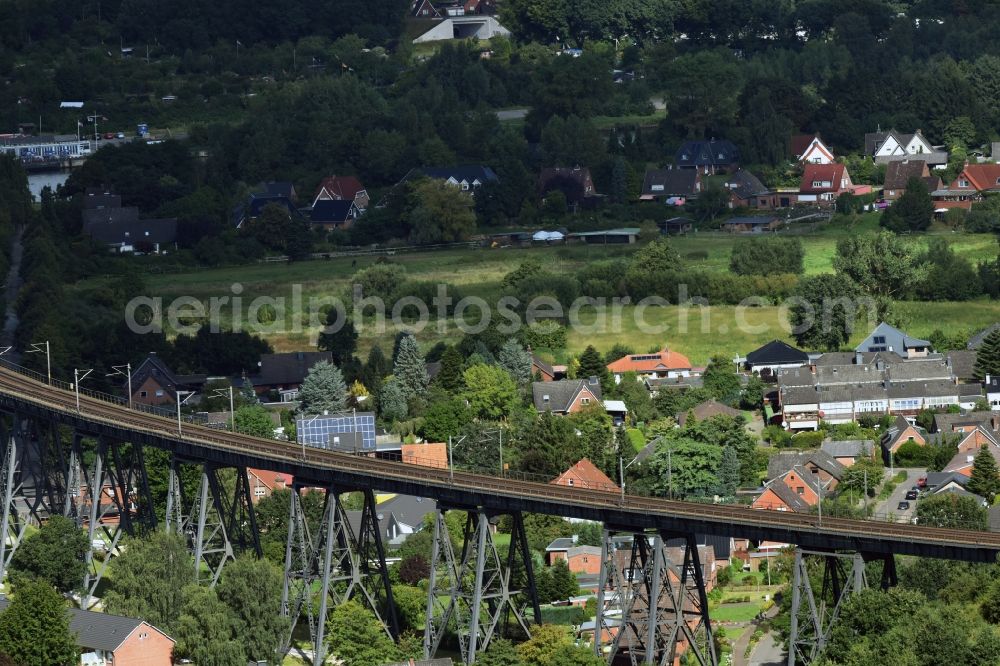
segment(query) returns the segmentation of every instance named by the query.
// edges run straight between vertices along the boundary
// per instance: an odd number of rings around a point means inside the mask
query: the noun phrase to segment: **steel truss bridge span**
[[[350,454],[306,448],[293,444],[225,432],[185,423],[180,428],[174,420],[49,385],[0,366],[0,410],[69,426],[77,433],[166,449],[181,459],[225,466],[262,468],[293,475],[297,485],[351,489],[373,489],[432,498],[447,507],[477,509],[488,513],[535,512],[602,522],[617,529],[677,534],[698,533],[791,543],[810,549],[859,551],[864,553],[916,555],[968,561],[994,562],[1000,549],[1000,534],[880,522],[830,518],[733,506],[685,502],[631,495],[621,498],[617,493],[423,467]]]

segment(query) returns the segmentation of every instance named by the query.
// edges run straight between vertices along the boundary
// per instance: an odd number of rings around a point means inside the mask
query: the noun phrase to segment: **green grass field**
[[[721,604],[715,607],[711,611],[711,617],[714,622],[748,622],[756,617],[760,611],[760,605],[755,603],[743,603],[741,604]]]
[[[582,310],[579,320],[585,327],[570,331],[567,349],[558,362],[592,344],[602,351],[621,341],[639,352],[667,346],[688,356],[695,365],[705,364],[713,354],[732,356],[745,353],[775,338],[790,340],[785,312],[778,307],[740,308],[735,306],[691,307],[673,306],[650,308],[639,313],[632,305],[623,307],[616,323],[611,311]],[[307,312],[310,298],[345,297],[351,274],[375,262],[375,258],[357,257],[292,263],[263,263],[234,267],[164,274],[149,274],[146,278],[146,294],[163,298],[165,306],[179,296],[193,297],[208,306],[211,298],[231,297],[239,290],[244,317],[252,299],[262,296],[285,300],[285,313],[283,331],[260,331],[279,352],[312,347],[321,325],[320,317],[292,316],[296,297]],[[574,273],[589,263],[616,257],[628,258],[638,246],[575,245],[495,249],[486,248],[397,254],[391,260],[405,267],[410,280],[447,284],[461,296],[478,296],[490,302],[499,297],[501,277],[528,258],[535,258],[554,273]],[[900,302],[897,307],[909,334],[926,337],[937,328],[951,335],[972,333],[1000,319],[1000,303],[981,300],[962,303],[938,302]],[[805,247],[805,269],[808,274],[831,272],[837,239],[877,229],[877,219],[869,214],[853,224],[829,224],[820,231],[800,236]],[[699,232],[671,239],[686,264],[726,272],[735,237],[727,234]],[[975,262],[997,255],[997,244],[993,235],[945,234],[957,253]],[[454,341],[463,334],[452,324],[442,329],[433,323],[415,335],[426,346],[439,340]],[[360,350],[364,353],[375,342],[387,343],[397,331],[390,324],[380,333],[367,323],[361,330]],[[220,307],[222,326],[231,325],[232,303]],[[101,277],[76,285],[80,289],[100,286]],[[857,342],[869,332],[865,324],[854,333]],[[912,241],[919,246],[926,242],[917,236]]]

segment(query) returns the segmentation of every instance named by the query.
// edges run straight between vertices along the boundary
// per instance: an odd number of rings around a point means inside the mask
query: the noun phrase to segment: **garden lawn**
[[[716,622],[748,622],[752,620],[759,614],[761,606],[756,603],[742,603],[740,604],[720,604],[712,609],[710,612],[711,619]],[[727,636],[729,635],[729,631],[727,627]]]

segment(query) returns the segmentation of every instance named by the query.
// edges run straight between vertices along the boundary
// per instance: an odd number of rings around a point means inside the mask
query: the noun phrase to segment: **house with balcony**
[[[947,358],[888,361],[877,354],[866,357],[858,351],[853,364],[824,364],[821,357],[814,363],[805,367],[778,371],[778,405],[784,426],[791,430],[817,430],[821,421],[836,424],[853,422],[865,414],[878,415],[890,414],[913,417],[922,409],[933,410],[966,404],[969,397],[957,381]]]
[[[973,203],[981,201],[985,195],[1000,193],[1000,164],[992,163],[981,163],[971,164],[967,163],[959,174],[951,182],[939,189],[932,192],[935,210],[939,212],[952,208],[959,208],[970,210]]]
[[[687,357],[677,352],[671,351],[666,347],[658,352],[647,354],[631,354],[607,364],[607,369],[613,376],[616,383],[620,383],[622,376],[628,372],[635,372],[639,380],[650,379],[673,379],[690,376],[692,372],[691,363]]]

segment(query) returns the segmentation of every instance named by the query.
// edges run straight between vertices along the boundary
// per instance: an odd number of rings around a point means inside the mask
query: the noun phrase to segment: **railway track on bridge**
[[[617,492],[564,486],[433,468],[313,448],[302,449],[298,444],[258,438],[185,423],[178,432],[177,421],[97,397],[50,385],[0,365],[0,397],[8,402],[31,406],[57,416],[94,423],[166,443],[183,442],[239,455],[251,454],[260,459],[273,461],[276,467],[349,474],[370,479],[373,488],[393,482],[418,483],[428,496],[440,499],[437,491],[448,491],[452,497],[466,493],[471,497],[490,495],[503,499],[539,502],[550,513],[559,513],[561,508],[591,511],[587,515],[608,513],[623,529],[643,525],[658,518],[686,521],[713,528],[713,532],[739,536],[748,532],[830,536],[845,542],[884,542],[892,550],[924,546],[938,549],[932,555],[960,559],[992,560],[1000,550],[1000,534],[996,533],[838,518],[821,518],[815,515],[756,510],[738,506],[695,503],[633,495],[618,496]]]

